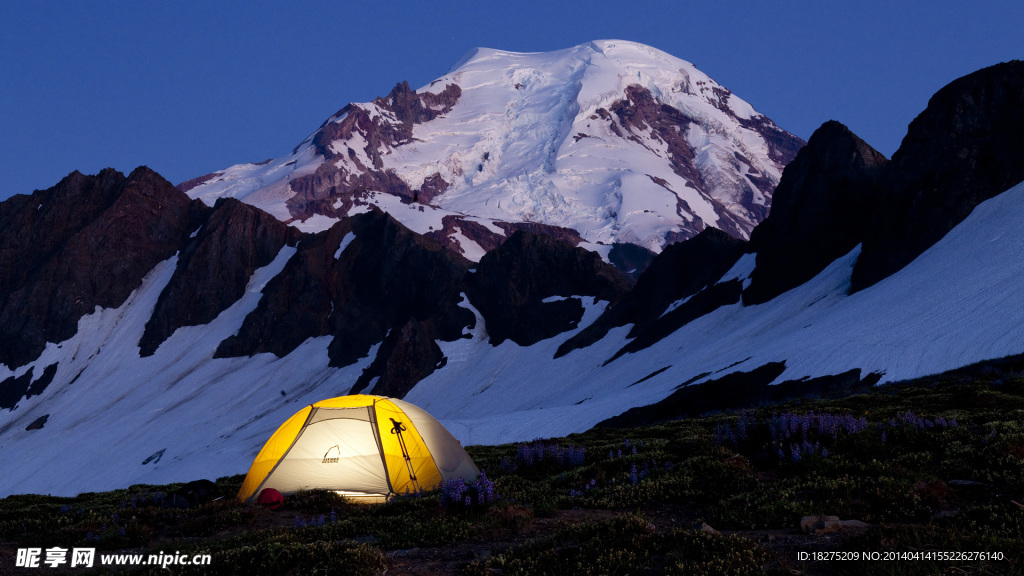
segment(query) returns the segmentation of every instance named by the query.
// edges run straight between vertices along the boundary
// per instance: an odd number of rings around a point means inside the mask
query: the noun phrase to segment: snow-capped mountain
[[[308,231],[323,230],[336,220],[377,205],[415,232],[431,235],[475,261],[523,224],[571,229],[593,249],[616,243],[639,244],[657,253],[665,244],[691,237],[710,225],[743,239],[767,213],[781,172],[803,143],[689,63],[642,44],[622,41],[598,41],[555,52],[526,54],[487,49],[474,49],[443,76],[414,92],[404,82],[373,102],[347,105],[286,156],[258,164],[239,165],[183,184],[182,189],[211,205],[219,197],[235,197]]]
[[[937,372],[992,358],[1024,354],[1024,259],[1024,114],[1024,63],[1014,62],[981,70],[940,89],[890,162],[837,122],[824,123],[786,168],[774,193],[774,208],[747,241],[712,227],[663,248],[634,283],[596,254],[541,227],[502,228],[499,220],[472,220],[509,235],[474,261],[435,234],[418,233],[380,205],[404,216],[436,209],[381,192],[396,203],[355,203],[345,218],[313,216],[325,229],[306,232],[244,201],[221,197],[211,206],[185,194],[145,167],[126,176],[109,169],[91,177],[74,172],[52,188],[0,202],[0,462],[14,462],[0,477],[0,494],[42,491],[60,494],[242,473],[270,434],[299,407],[323,398],[362,391],[403,397],[437,416],[464,443],[498,443],[565,434],[606,422],[625,424],[801,394],[834,393]],[[427,99],[428,116],[448,106],[441,100]],[[258,198],[270,199],[266,185],[249,190]],[[294,197],[284,193],[276,207],[286,209]]]

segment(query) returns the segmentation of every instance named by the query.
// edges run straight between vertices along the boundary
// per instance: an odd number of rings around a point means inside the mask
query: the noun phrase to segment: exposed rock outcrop
[[[293,245],[298,241],[300,233],[269,214],[234,199],[220,199],[214,207],[212,213],[180,253],[175,273],[161,294],[139,344],[142,356],[152,355],[158,346],[179,327],[207,324],[243,296],[248,282],[256,269],[268,265],[286,243]]]
[[[828,121],[816,130],[806,145],[786,168],[774,194],[771,213],[751,234],[751,243],[757,253],[756,267],[750,277],[751,283],[742,296],[746,304],[762,303],[811,279],[833,261],[847,253],[863,240],[867,223],[875,206],[878,182],[887,160],[838,121]]]
[[[652,135],[665,143],[675,172],[693,183],[703,183],[703,179],[695,163],[695,152],[685,138],[686,130],[692,120],[677,109],[657,101],[648,89],[637,85],[629,85],[625,91],[625,98],[612,104],[609,109],[617,118],[626,133],[621,132],[618,126],[613,124],[612,129],[622,137],[642,145],[647,145],[633,132],[643,132],[650,131]]]
[[[176,185],[176,188],[182,192],[186,193],[195,188],[213,179],[223,175],[223,172],[214,172],[187,180]]]
[[[463,255],[463,248],[456,236],[458,234],[470,240],[479,246],[486,252],[495,248],[507,239],[505,235],[494,231],[479,222],[455,215],[447,215],[442,218],[442,228],[428,232],[425,236],[431,238],[447,248]]]
[[[687,139],[688,127],[696,121],[674,107],[658,102],[649,89],[638,85],[629,85],[625,91],[625,98],[610,105],[608,110],[598,109],[598,117],[611,122],[610,129],[618,136],[648,147],[639,134],[646,134],[663,145],[674,172],[689,182],[714,206],[719,219],[716,226],[738,238],[745,238],[753,227],[767,215],[769,202],[755,203],[754,187],[761,196],[771,199],[775,183],[758,171],[752,169],[753,163],[737,153],[734,162],[737,176],[734,183],[721,181],[720,176],[702,170],[697,159],[698,152]],[[735,119],[744,127],[758,132],[765,138],[771,158],[783,165],[791,161],[804,142],[779,128],[763,115],[747,119],[737,118],[727,103],[731,93],[726,89],[716,87],[712,102],[722,111]],[[692,209],[680,198],[676,210],[681,214],[693,214]],[[670,242],[691,238],[696,232],[690,231],[677,238],[669,238]],[[691,227],[699,231],[707,225],[698,219]],[[667,188],[667,182],[651,177],[655,182]],[[744,164],[748,170],[740,169]]]
[[[625,354],[638,352],[660,341],[687,324],[722,307],[738,303],[741,299],[742,281],[738,279],[732,279],[711,285],[688,297],[675,308],[658,317],[646,330],[637,334],[636,337],[614,354],[605,364],[609,363]]]
[[[506,241],[516,230],[523,230],[536,234],[551,236],[576,246],[583,241],[578,232],[574,229],[532,222],[508,222],[496,221],[491,223],[501,231],[495,231],[483,224],[464,216],[447,215],[442,218],[442,225],[440,229],[430,231],[425,236],[431,238],[452,250],[460,254],[464,252],[459,240],[454,237],[457,233],[477,244],[484,252],[488,252],[496,248]]]
[[[294,196],[287,201],[288,210],[297,219],[307,218],[317,213],[332,216],[345,215],[354,200],[367,191],[378,191],[398,196],[404,202],[426,202],[447,189],[448,185],[439,174],[427,177],[420,189],[414,190],[391,170],[384,169],[382,155],[394,148],[412,142],[414,125],[431,120],[450,111],[462,93],[458,84],[449,84],[439,93],[413,92],[407,82],[401,82],[384,98],[378,98],[368,105],[349,104],[322,125],[312,139],[315,152],[327,160],[312,174],[297,178],[290,183]],[[357,150],[343,144],[357,134],[362,149]]]
[[[910,124],[907,135],[893,157],[852,277],[852,291],[861,290],[900,270],[966,218],[977,204],[1002,192],[1024,180],[1024,61],[1012,61],[983,69],[951,82],[932,97],[926,109]]]
[[[764,138],[768,145],[769,157],[781,165],[786,166],[795,158],[799,151],[806,143],[801,139],[783,130],[767,117],[762,115],[756,115],[749,118],[738,118],[740,124],[746,128],[756,131]],[[763,190],[762,185],[757,186]]]
[[[347,366],[368,355],[373,345],[384,341],[374,361],[352,391],[360,391],[376,378],[375,390],[400,396],[434,370],[441,357],[435,340],[456,340],[476,321],[470,310],[460,307],[463,277],[470,263],[433,241],[413,233],[382,212],[376,210],[341,221],[325,232],[304,237],[282,272],[267,284],[258,308],[248,316],[238,334],[223,341],[215,354],[220,357],[270,352],[283,357],[310,337],[333,336],[328,349],[331,366]]]
[[[8,409],[13,410],[16,405],[26,394],[31,384],[33,374],[33,368],[29,368],[25,373],[20,376],[11,376],[0,382],[0,409]]]
[[[610,263],[625,274],[631,280],[636,281],[651,264],[656,256],[655,253],[640,245],[628,243],[614,243],[609,253],[608,258]]]
[[[681,327],[675,325],[680,319],[663,315],[673,303],[694,295],[712,285],[728,271],[744,252],[747,244],[715,228],[708,228],[690,240],[670,245],[657,255],[637,281],[636,286],[618,302],[607,310],[595,322],[567,341],[559,348],[556,357],[560,357],[575,349],[586,347],[604,337],[612,328],[633,324],[629,338],[641,338],[645,342],[666,331],[665,335]]]
[[[127,177],[109,168],[92,177],[73,172],[54,187],[28,196],[19,195],[0,203],[0,288],[0,362],[16,368],[36,358],[48,342],[60,342],[75,334],[79,318],[99,308],[118,308],[156,264],[173,256],[207,211],[149,168],[139,167]]]
[[[536,235],[542,235],[551,237],[574,246],[576,246],[583,241],[578,231],[571,228],[557,226],[534,222],[499,222],[493,223],[497,226],[505,230],[506,236],[511,236],[515,232],[521,230]]]
[[[630,288],[628,280],[612,266],[603,262],[598,255],[550,236],[518,230],[505,243],[481,258],[476,272],[467,276],[467,293],[472,304],[483,315],[491,343],[497,345],[508,339],[524,347],[576,327],[584,312],[582,303],[571,296],[595,296],[602,300],[615,301]],[[543,302],[551,297],[563,297],[563,299]]]

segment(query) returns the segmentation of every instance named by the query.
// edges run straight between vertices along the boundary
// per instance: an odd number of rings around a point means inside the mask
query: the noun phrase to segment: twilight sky
[[[43,2],[3,2],[0,13],[0,198],[50,187],[74,169],[92,174],[109,165],[125,173],[144,163],[174,183],[234,165],[284,155],[346,103],[369,101],[405,79],[416,89],[446,72],[464,53],[477,46],[529,52],[563,49],[594,39],[613,38],[646,43],[692,63],[786,129],[805,139],[825,120],[837,119],[889,157],[899,145],[908,125],[936,90],[959,76],[999,62],[1024,58],[1024,3],[1019,0],[810,2],[801,0],[692,2],[523,0],[494,2],[375,0],[206,3],[58,0]]]

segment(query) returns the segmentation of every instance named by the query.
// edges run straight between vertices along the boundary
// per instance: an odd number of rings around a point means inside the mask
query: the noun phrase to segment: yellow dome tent
[[[349,497],[383,500],[392,495],[431,489],[449,478],[475,479],[479,471],[459,442],[435,419],[422,409],[401,400],[371,395],[353,395],[324,400],[303,408],[282,424],[266,443],[253,462],[237,496],[241,501],[254,501],[262,489],[273,488],[286,495],[302,490],[323,489],[335,491]]]

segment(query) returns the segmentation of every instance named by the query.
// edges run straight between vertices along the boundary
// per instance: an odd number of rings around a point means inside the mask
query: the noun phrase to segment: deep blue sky
[[[549,51],[605,37],[643,42],[690,61],[788,130],[806,139],[824,121],[836,118],[889,157],[898,146],[908,124],[937,89],[959,76],[1001,61],[1024,58],[1024,1],[987,1],[724,1],[513,1],[438,2],[373,0],[294,2],[4,2],[0,9],[0,198],[51,186],[73,169],[92,174],[109,165],[126,173],[146,163],[175,183],[235,164],[284,155],[343,105],[384,95],[401,79],[418,88],[443,73],[472,47],[483,46],[518,51]]]

